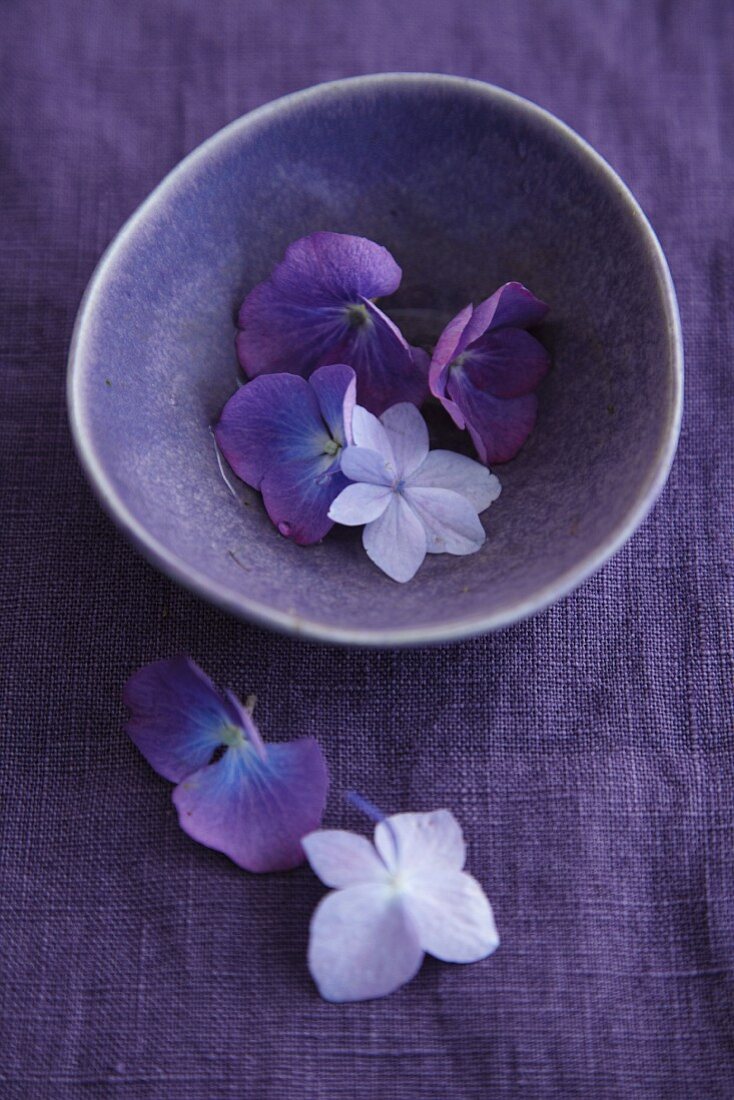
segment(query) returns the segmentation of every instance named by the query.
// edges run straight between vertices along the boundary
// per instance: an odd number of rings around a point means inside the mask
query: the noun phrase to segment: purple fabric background
[[[3,706],[0,931],[0,1096],[10,1098],[178,1100],[364,1097],[391,1100],[473,1100],[485,1097],[729,1098],[734,1095],[733,985],[734,911],[731,518],[733,509],[732,398],[734,7],[723,0],[522,3],[364,0],[198,2],[6,0],[2,7],[0,211]],[[99,255],[125,218],[181,156],[234,117],[285,92],[344,74],[411,69],[466,74],[518,91],[555,112],[594,144],[630,184],[662,238],[679,294],[687,355],[687,403],[680,449],[666,493],[643,529],[603,572],[555,609],[499,635],[425,652],[349,652],[298,643],[237,623],[180,591],[136,556],[98,508],[72,454],[64,406],[65,358],[77,304]],[[494,902],[503,944],[493,959],[465,968],[429,962],[411,985],[386,1001],[336,1008],[318,1000],[305,968],[308,918],[323,890],[308,870],[258,879],[190,841],[177,827],[168,785],[153,773],[122,734],[121,684],[134,667],[184,649],[223,683],[260,696],[260,723],[269,735],[316,734],[334,770],[327,821],[362,827],[337,792],[354,785],[389,810],[451,807],[466,826],[472,867]]]

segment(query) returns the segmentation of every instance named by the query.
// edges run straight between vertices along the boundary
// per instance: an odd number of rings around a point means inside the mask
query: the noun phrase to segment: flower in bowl
[[[139,549],[170,576],[238,616],[302,636],[340,644],[395,646],[443,642],[504,626],[544,608],[577,587],[628,540],[659,497],[675,451],[681,413],[682,351],[674,288],[659,243],[634,198],[612,169],[584,141],[546,111],[487,83],[433,74],[383,74],[336,82],[298,93],[238,120],[187,158],[128,222],[102,260],[83,299],[70,352],[69,405],[76,448],[100,499]],[[429,555],[410,583],[397,586],[375,568],[350,532],[337,531],[306,551],[277,532],[253,490],[239,486],[236,497],[219,478],[210,430],[236,387],[239,369],[231,321],[250,292],[269,277],[290,243],[321,231],[366,237],[387,248],[402,270],[401,288],[378,301],[412,347],[427,326],[436,337],[467,303],[482,303],[508,281],[521,281],[553,309],[537,332],[554,365],[538,387],[535,428],[518,455],[501,468],[502,494],[487,513],[492,531],[479,552],[465,556]],[[471,444],[459,428],[453,445]]]

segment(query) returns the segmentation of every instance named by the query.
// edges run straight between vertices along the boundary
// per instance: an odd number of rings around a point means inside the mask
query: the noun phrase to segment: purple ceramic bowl
[[[636,531],[663,487],[676,447],[681,412],[682,350],[675,294],[660,245],[634,198],[608,164],[568,127],[530,102],[484,83],[440,75],[397,74],[337,81],[286,97],[236,121],[202,145],[165,179],[117,235],[95,272],[79,312],[70,355],[69,400],[73,433],[82,463],[102,502],[139,549],[170,576],[236,615],[295,634],[336,643],[391,646],[445,641],[506,626],[563,597],[603,564]],[[376,570],[362,550],[358,531],[339,529],[318,546],[302,548],[282,538],[267,519],[258,494],[240,486],[234,496],[221,477],[210,429],[237,383],[233,317],[245,293],[269,273],[289,242],[316,229],[361,234],[388,246],[404,269],[403,286],[388,304],[413,340],[435,337],[447,316],[511,279],[521,280],[552,307],[539,335],[552,352],[554,367],[541,389],[537,428],[516,460],[497,469],[504,493],[483,517],[488,536],[482,551],[469,557],[430,556],[413,581],[400,586]]]

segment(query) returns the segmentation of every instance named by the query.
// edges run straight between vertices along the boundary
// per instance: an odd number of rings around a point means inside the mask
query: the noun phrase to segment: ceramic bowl
[[[165,179],[122,229],[101,261],[82,302],[70,351],[69,394],[72,429],[83,465],[102,502],[137,547],[171,577],[236,615],[289,632],[336,643],[391,646],[440,642],[499,628],[538,611],[577,587],[629,539],[659,495],[675,452],[681,409],[682,356],[677,305],[667,265],[654,233],[627,187],[594,150],[554,116],[521,98],[483,83],[441,75],[397,74],[342,80],[290,95],[234,122],[194,151]],[[552,307],[539,335],[551,352],[554,367],[540,389],[538,426],[516,460],[496,469],[503,485],[502,497],[482,516],[489,537],[481,551],[469,557],[429,556],[413,581],[400,586],[379,572],[362,552],[359,531],[338,529],[317,546],[303,549],[280,536],[266,516],[258,494],[242,486],[233,495],[221,475],[210,429],[237,383],[233,317],[245,293],[268,275],[290,241],[319,229],[364,235],[388,247],[404,270],[402,287],[384,306],[396,312],[409,339],[435,339],[443,322],[470,301],[478,302],[507,280],[520,280]]]

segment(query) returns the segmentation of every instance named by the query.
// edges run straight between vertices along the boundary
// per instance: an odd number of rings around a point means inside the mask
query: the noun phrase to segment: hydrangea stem
[[[345,792],[345,799],[372,820],[378,822],[386,820],[386,815],[373,803],[355,791],[349,790]]]
[[[237,697],[227,690],[227,697],[234,706],[240,717],[243,730],[249,742],[263,762],[266,758],[267,754],[265,745],[252,716],[256,703],[256,695],[248,695],[244,708]]]
[[[390,818],[373,803],[355,791],[349,790],[345,792],[345,799],[372,820],[378,823],[384,822],[392,840],[396,860],[399,855],[398,841],[396,833],[392,825]]]

